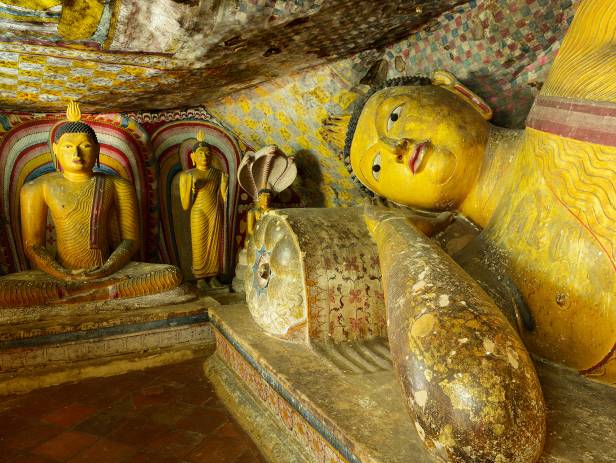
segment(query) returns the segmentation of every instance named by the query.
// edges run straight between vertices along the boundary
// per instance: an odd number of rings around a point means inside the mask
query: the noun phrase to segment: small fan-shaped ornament
[[[266,190],[278,193],[289,187],[293,182],[297,175],[297,169],[294,158],[286,155],[276,145],[268,145],[255,152],[247,152],[244,156],[240,164],[238,171],[238,181],[243,189],[255,200],[257,199],[259,192]]]

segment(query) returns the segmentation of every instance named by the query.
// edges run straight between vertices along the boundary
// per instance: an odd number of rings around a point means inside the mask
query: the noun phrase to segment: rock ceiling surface
[[[423,27],[429,27],[432,18],[464,1],[431,0],[125,0],[0,0],[0,108],[9,110],[42,111],[63,110],[69,97],[78,100],[87,112],[125,111],[195,106],[289,73],[394,42]]]

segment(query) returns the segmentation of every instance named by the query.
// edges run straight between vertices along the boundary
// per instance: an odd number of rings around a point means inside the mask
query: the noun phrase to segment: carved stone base
[[[308,347],[276,339],[265,334],[252,319],[246,305],[216,307],[209,312],[217,344],[215,355],[206,362],[206,371],[224,402],[271,461],[381,462],[392,463],[433,461],[425,451],[411,419],[406,414],[401,390],[392,370],[383,370],[370,373],[344,372]],[[613,425],[616,420],[616,388],[593,383],[570,371],[544,364],[536,364],[548,408],[547,442],[540,462],[616,462],[616,431]],[[278,442],[293,441],[294,457],[280,457]]]
[[[212,345],[214,341],[208,321],[207,308],[220,304],[210,297],[196,298],[192,292],[182,287],[158,295],[113,301],[12,309],[3,309],[0,313],[0,394],[26,391],[37,388],[90,377],[114,375],[133,369],[141,369],[191,358],[196,352]]]

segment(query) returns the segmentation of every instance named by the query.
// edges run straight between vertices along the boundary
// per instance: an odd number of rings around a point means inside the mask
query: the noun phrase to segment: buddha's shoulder
[[[22,191],[28,192],[29,191],[34,191],[44,189],[48,186],[56,184],[62,181],[63,177],[60,172],[52,172],[40,176],[36,178],[25,183],[22,188]]]

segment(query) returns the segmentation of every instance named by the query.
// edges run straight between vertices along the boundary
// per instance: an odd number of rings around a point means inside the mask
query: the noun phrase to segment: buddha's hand
[[[67,270],[66,279],[70,281],[87,281],[97,278],[90,276],[91,272],[98,267],[86,269],[79,269]]]
[[[88,280],[105,278],[115,272],[115,269],[106,263],[100,266],[93,267],[85,271],[83,275]]]

